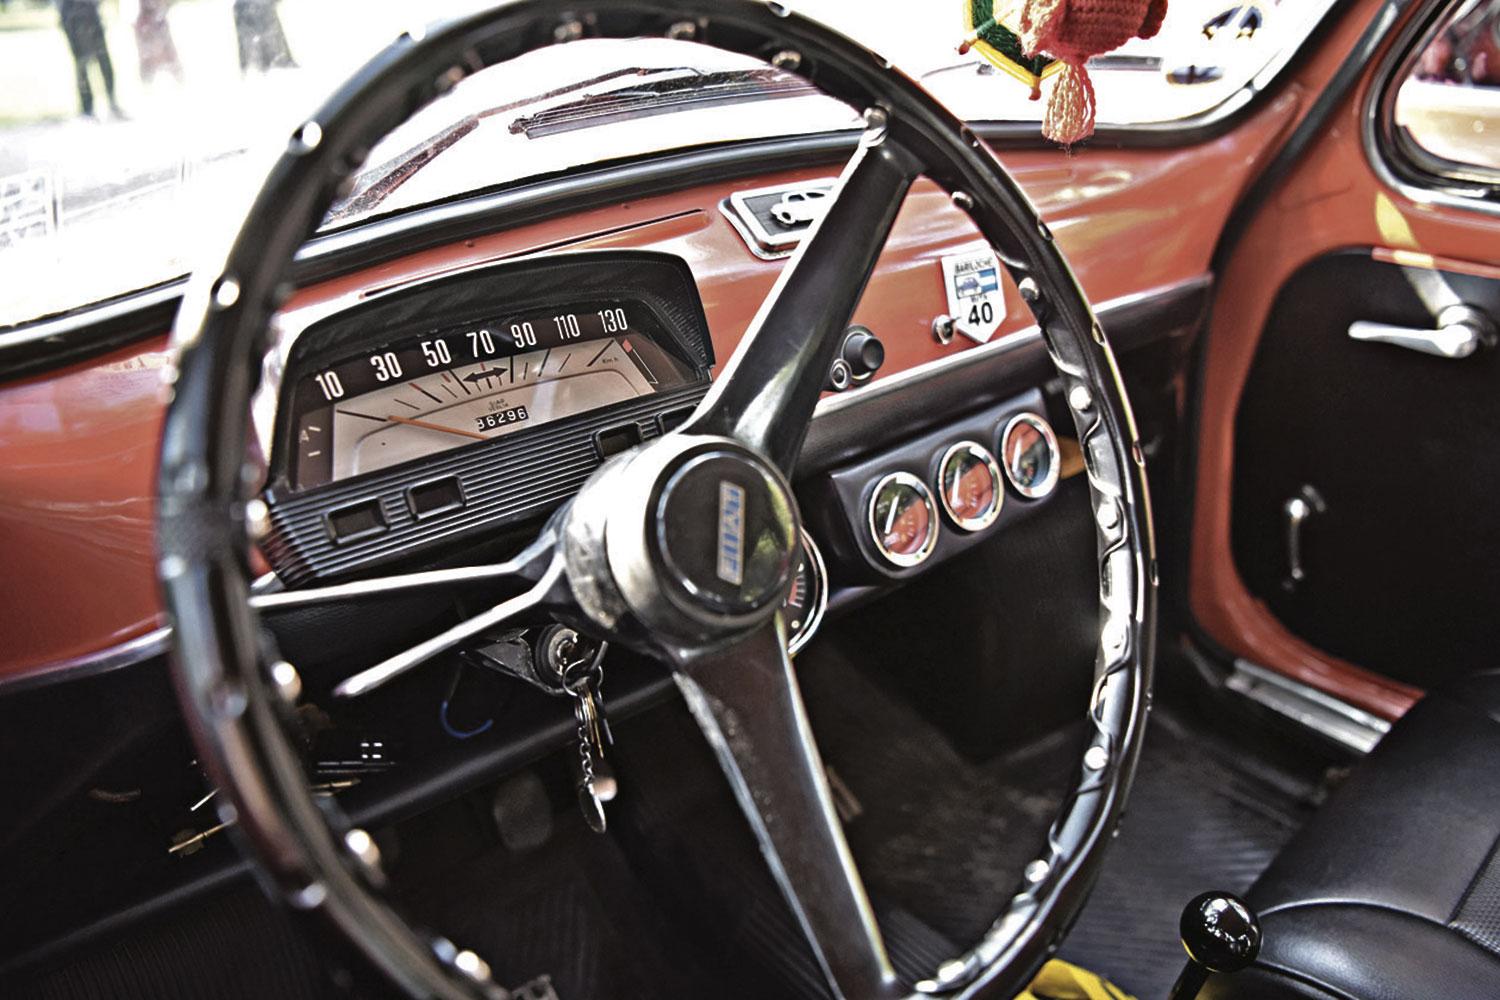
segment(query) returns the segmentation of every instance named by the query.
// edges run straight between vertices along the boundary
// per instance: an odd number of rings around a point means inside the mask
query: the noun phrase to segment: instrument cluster
[[[556,255],[493,265],[387,292],[311,325],[284,348],[285,362],[272,387],[278,401],[267,491],[271,530],[261,547],[279,576],[291,587],[460,546],[464,540],[513,523],[536,521],[568,498],[606,457],[666,432],[686,418],[708,389],[713,350],[697,289],[686,263],[674,256],[639,250]]]

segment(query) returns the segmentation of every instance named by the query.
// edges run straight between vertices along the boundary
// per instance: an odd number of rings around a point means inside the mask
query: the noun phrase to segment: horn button
[[[735,450],[717,448],[690,456],[665,477],[655,501],[649,540],[664,584],[677,604],[685,601],[714,616],[741,619],[778,604],[788,586],[796,547],[797,520],[794,502],[781,477],[756,456]]]

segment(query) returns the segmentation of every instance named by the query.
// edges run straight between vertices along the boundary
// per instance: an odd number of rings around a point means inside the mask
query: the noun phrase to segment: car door
[[[1500,390],[1500,57],[1500,0],[1418,5],[1403,18],[1378,12],[1232,222],[1220,254],[1220,282],[1200,370],[1189,602],[1195,624],[1236,672],[1252,671],[1381,720],[1395,717],[1423,691],[1462,673],[1500,666]]]

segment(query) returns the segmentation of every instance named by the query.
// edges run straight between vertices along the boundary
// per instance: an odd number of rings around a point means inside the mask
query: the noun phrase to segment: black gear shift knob
[[[1179,925],[1181,939],[1190,961],[1170,993],[1170,1000],[1193,1000],[1211,973],[1235,973],[1251,965],[1259,953],[1262,936],[1258,918],[1246,903],[1235,895],[1224,892],[1206,892],[1192,899],[1183,910]]]
[[[1179,926],[1182,942],[1191,960],[1213,972],[1226,973],[1236,972],[1252,964],[1260,951],[1261,931],[1257,917],[1243,900],[1232,894],[1221,892],[1206,892],[1192,899],[1183,910]]]

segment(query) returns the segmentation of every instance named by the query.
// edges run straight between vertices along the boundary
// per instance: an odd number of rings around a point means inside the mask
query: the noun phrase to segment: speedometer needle
[[[489,440],[482,434],[475,432],[420,420],[391,415],[387,415],[385,419],[392,422],[430,430],[443,432],[479,440]]]

